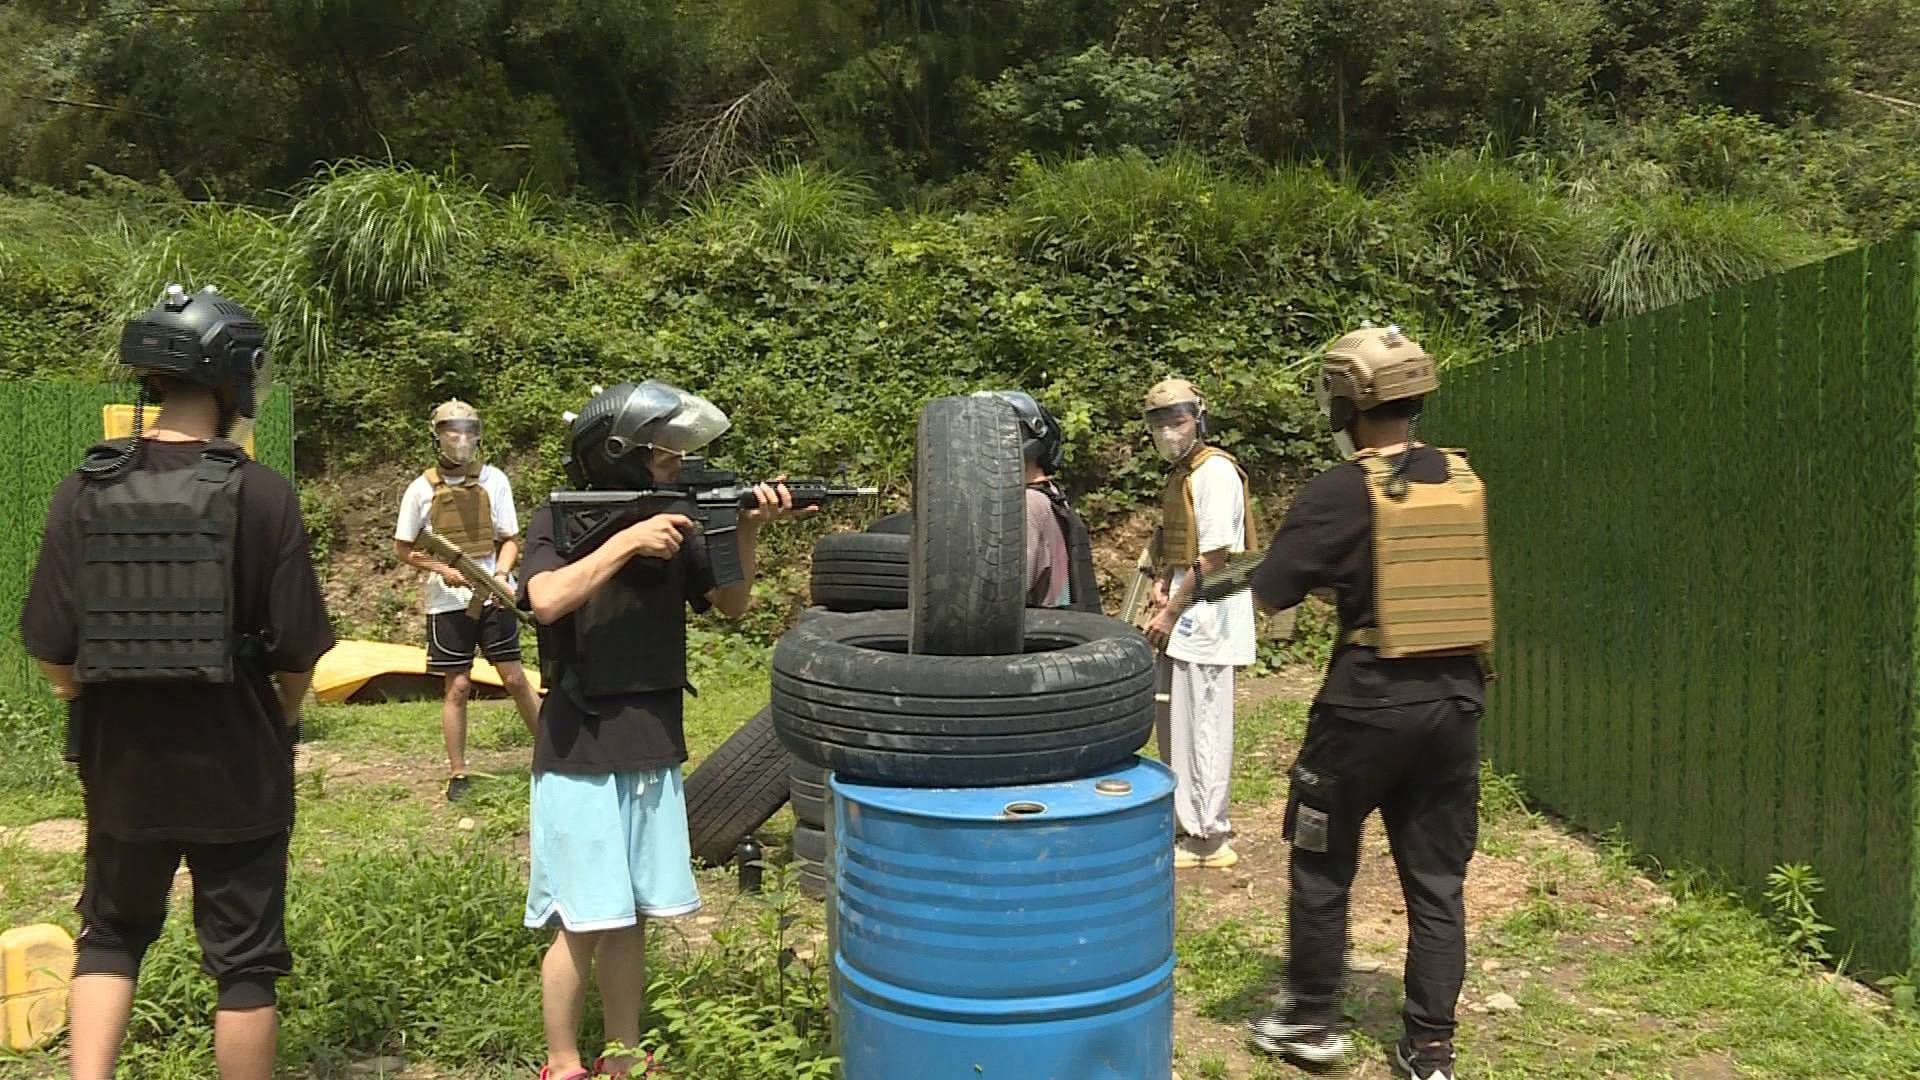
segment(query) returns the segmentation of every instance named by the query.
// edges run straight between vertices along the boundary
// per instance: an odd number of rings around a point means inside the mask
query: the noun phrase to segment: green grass
[[[516,845],[525,828],[526,764],[497,767],[455,808],[437,797],[442,764],[437,702],[316,708],[310,725],[328,764],[303,773],[289,916],[299,972],[284,984],[283,1064],[293,1070],[393,1053],[477,1080],[530,1075],[540,1048],[537,961],[546,937],[517,926],[525,885]],[[1691,1076],[1708,1061],[1730,1062],[1739,1076],[1878,1078],[1920,1074],[1920,1023],[1874,1013],[1799,964],[1763,917],[1684,876],[1665,880],[1673,901],[1623,926],[1599,899],[1634,886],[1633,851],[1609,838],[1594,853],[1557,839],[1510,778],[1486,769],[1482,782],[1482,845],[1525,866],[1527,896],[1508,913],[1477,925],[1463,1005],[1504,989],[1523,1005],[1510,1015],[1461,1012],[1462,1068],[1488,1079]],[[682,1074],[714,1080],[829,1075],[819,906],[777,889],[784,855],[775,851],[768,896],[741,897],[728,869],[699,870],[712,939],[687,922],[662,922],[652,940],[651,1041]],[[1284,868],[1273,867],[1252,910],[1215,911],[1203,893],[1186,891],[1178,914],[1176,993],[1185,1008],[1226,1028],[1263,1009],[1285,965]],[[162,1080],[210,1075],[212,985],[201,974],[186,905],[179,905],[143,974],[125,1073]],[[1245,710],[1237,723],[1234,804],[1251,809],[1285,799],[1285,770],[1305,726],[1304,704],[1273,699]],[[71,907],[82,872],[78,854],[46,854],[0,842],[0,923],[47,921],[77,930]],[[688,742],[697,761],[765,701],[765,668],[728,662],[701,677],[704,693],[688,702]],[[1399,973],[1393,964],[1358,976],[1348,1010],[1374,1075],[1398,1032]],[[503,758],[526,752],[526,736],[509,701],[474,703],[472,745]],[[1214,1050],[1180,1058],[1182,1076],[1298,1077],[1292,1068]],[[70,780],[10,773],[0,784],[0,811],[23,815]],[[52,1076],[56,1056],[0,1056],[0,1078]],[[7,731],[31,744],[46,720],[14,716]],[[779,845],[792,824],[784,811],[762,833]],[[597,1014],[589,1017],[585,1041],[597,1038]],[[1606,942],[1629,929],[1636,940]]]
[[[1229,805],[1268,803],[1285,797],[1287,772],[1304,736],[1308,710],[1305,702],[1270,698],[1235,716],[1233,773]]]

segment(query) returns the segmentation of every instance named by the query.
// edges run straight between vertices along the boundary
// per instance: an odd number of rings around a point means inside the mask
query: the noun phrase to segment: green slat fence
[[[1920,237],[1907,237],[1637,318],[1557,339],[1450,374],[1421,427],[1437,444],[1466,446],[1489,483],[1499,635],[1485,739],[1496,768],[1518,773],[1540,801],[1597,832],[1617,825],[1643,852],[1718,869],[1756,893],[1775,864],[1806,861],[1827,880],[1821,911],[1838,928],[1830,947],[1866,971],[1906,971],[1920,965],[1920,761],[1914,672],[1920,665],[1920,514],[1916,510],[1920,378]]]
[[[20,642],[19,619],[33,564],[37,557],[50,496],[59,482],[81,462],[87,448],[102,438],[102,406],[133,401],[135,389],[131,383],[94,383],[22,382],[0,386],[0,457],[0,500],[10,527],[0,531],[0,617],[5,620],[0,633],[0,694],[35,690],[38,677]],[[254,444],[261,461],[290,479],[293,475],[293,422],[291,400],[285,387],[277,387],[257,416]]]

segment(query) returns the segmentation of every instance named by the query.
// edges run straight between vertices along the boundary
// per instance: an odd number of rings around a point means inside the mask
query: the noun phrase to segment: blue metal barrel
[[[1171,1076],[1175,909],[1171,855],[1174,779],[1157,761],[1136,761],[1075,781],[998,788],[909,789],[830,781],[837,828],[831,860],[836,1037],[846,1080],[1164,1080]]]

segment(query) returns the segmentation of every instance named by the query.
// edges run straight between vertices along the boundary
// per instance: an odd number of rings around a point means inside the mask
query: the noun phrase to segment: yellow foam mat
[[[428,672],[426,651],[423,647],[363,640],[342,640],[318,661],[314,670],[313,691],[319,701],[329,703],[348,702],[373,680],[388,675],[438,680],[441,676]],[[504,692],[504,685],[497,670],[482,658],[476,657],[470,676],[477,686],[487,686]],[[525,674],[537,694],[541,691],[539,673],[533,665],[526,665]]]
[[[134,408],[133,404],[107,404],[102,407],[103,436],[107,439],[125,438],[131,435],[133,430]],[[250,431],[242,437],[241,445],[249,457],[257,460],[253,436]],[[149,408],[146,413],[143,426],[150,426],[158,411]]]

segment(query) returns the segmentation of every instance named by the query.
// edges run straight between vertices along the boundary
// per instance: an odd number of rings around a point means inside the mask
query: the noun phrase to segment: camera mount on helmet
[[[120,361],[142,373],[163,375],[211,388],[223,409],[248,420],[253,419],[271,387],[268,363],[266,328],[250,311],[222,295],[210,284],[197,293],[188,293],[181,284],[170,283],[152,308],[124,324],[119,347]]]

